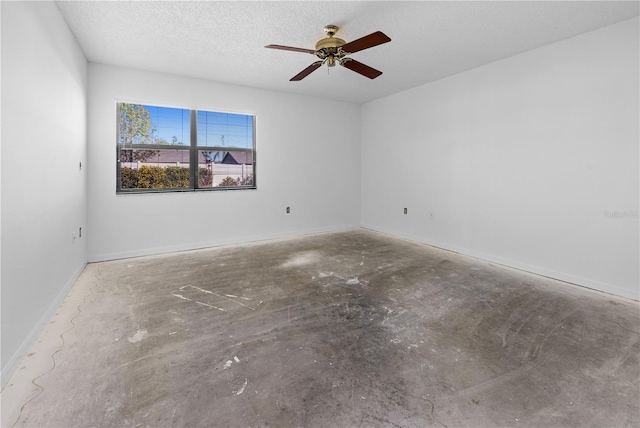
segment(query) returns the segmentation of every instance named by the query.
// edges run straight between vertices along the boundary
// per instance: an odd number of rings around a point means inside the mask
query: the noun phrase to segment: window
[[[125,103],[118,103],[117,170],[117,193],[133,193],[228,189],[255,189],[255,117],[250,115],[203,111]]]

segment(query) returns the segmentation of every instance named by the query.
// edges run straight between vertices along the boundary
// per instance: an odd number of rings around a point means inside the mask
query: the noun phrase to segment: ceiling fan
[[[390,38],[380,31],[378,31],[348,43],[341,39],[334,36],[338,30],[338,27],[334,25],[326,25],[324,30],[328,37],[321,39],[316,43],[315,50],[270,44],[265,46],[265,48],[284,50],[313,54],[317,56],[320,60],[315,62],[289,80],[292,81],[299,81],[303,79],[321,66],[326,63],[328,67],[334,67],[336,63],[371,79],[374,79],[383,73],[351,58],[347,55],[391,41]]]

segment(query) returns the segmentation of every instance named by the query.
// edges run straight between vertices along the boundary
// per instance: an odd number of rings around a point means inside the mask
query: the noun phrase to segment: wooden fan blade
[[[317,69],[323,64],[323,61],[317,61],[315,62],[292,78],[291,77],[290,81],[299,81],[303,79]]]
[[[376,46],[391,41],[391,39],[383,33],[379,31],[377,31],[371,34],[347,43],[341,47],[344,52],[353,53]]]
[[[263,47],[267,48],[274,49],[291,51],[315,54],[315,51],[313,50],[301,48],[292,47],[279,45],[270,44]]]
[[[340,64],[347,68],[371,79],[374,79],[383,74],[382,72],[375,69],[355,60],[351,59],[346,59]]]

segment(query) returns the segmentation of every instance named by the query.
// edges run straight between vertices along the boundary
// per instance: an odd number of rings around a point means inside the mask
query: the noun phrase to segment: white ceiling
[[[56,1],[58,7],[89,61],[94,62],[169,73],[279,91],[361,103],[414,87],[639,15],[639,3],[635,1],[503,1],[422,1],[324,1],[302,2],[264,1],[258,2],[126,1],[120,2]],[[322,27],[332,23],[341,27],[337,35],[348,42],[378,30],[388,35],[392,42],[353,54],[354,58],[385,73],[372,81],[343,67],[321,68],[300,82],[289,82],[290,78],[316,60],[315,56],[303,53],[265,49],[263,45],[276,44],[313,49],[316,41],[325,36]]]

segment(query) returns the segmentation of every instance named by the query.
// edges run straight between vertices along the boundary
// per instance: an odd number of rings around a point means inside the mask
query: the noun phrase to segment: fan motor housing
[[[337,48],[342,46],[347,43],[342,39],[334,37],[329,37],[319,40],[316,44],[315,49],[317,50],[328,49],[333,48],[337,50]]]
[[[317,57],[321,59],[326,61],[326,63],[329,67],[333,67],[336,63],[336,58],[338,61],[346,54],[339,48],[346,43],[343,39],[337,38],[331,36],[326,38],[322,39],[316,43],[316,49],[315,53]]]

